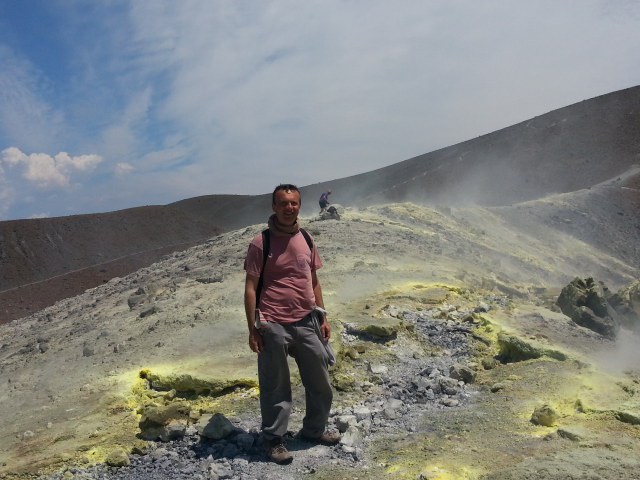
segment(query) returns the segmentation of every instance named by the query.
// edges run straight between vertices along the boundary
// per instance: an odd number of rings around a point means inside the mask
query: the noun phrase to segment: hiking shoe
[[[266,443],[267,454],[270,460],[278,464],[288,464],[292,462],[293,458],[292,453],[287,450],[285,442],[281,439],[278,438]]]
[[[326,446],[330,446],[335,445],[339,443],[342,437],[338,431],[334,430],[325,430],[320,437],[310,437],[306,435],[301,431],[299,432],[298,437],[306,441],[314,443],[321,444]]]

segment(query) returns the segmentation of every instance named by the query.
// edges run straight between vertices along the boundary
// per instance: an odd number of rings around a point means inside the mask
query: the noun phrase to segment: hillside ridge
[[[332,187],[334,201],[344,205],[362,207],[379,203],[411,201],[428,204],[501,206],[541,198],[551,193],[563,193],[585,189],[621,174],[640,161],[640,86],[607,94],[564,107],[492,133],[363,174],[302,187],[304,214],[309,215],[317,209],[315,200],[324,189]],[[45,302],[32,303],[33,296],[25,288],[19,298],[8,299],[6,291],[78,270],[141,253],[149,264],[161,258],[172,245],[194,245],[222,232],[265,221],[269,212],[269,195],[208,195],[183,200],[162,206],[146,206],[106,213],[30,220],[0,221],[0,323],[18,318],[45,306]],[[108,279],[98,268],[95,276],[85,275],[79,285],[70,274],[66,289],[59,289],[58,299],[77,294]],[[129,271],[125,262],[115,270],[123,274],[145,265],[139,262],[131,263]]]

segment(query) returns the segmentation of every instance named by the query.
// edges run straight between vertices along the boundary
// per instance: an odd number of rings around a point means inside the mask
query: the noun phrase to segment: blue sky
[[[365,172],[482,135],[581,100],[640,84],[640,2],[629,0],[522,1],[332,0],[279,1],[153,0],[0,0],[0,220],[99,212],[152,204],[164,204],[193,196],[224,193],[257,194],[268,192],[281,181],[306,185]]]

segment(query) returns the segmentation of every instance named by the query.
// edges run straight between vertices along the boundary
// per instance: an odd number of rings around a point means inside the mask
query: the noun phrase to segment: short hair
[[[298,187],[292,184],[278,184],[280,185],[276,186],[272,194],[272,204],[275,204],[276,192],[279,191],[292,192],[290,191],[297,192],[298,192],[301,201],[301,193]]]

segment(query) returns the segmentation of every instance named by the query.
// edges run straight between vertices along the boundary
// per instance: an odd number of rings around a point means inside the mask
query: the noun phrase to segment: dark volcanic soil
[[[55,303],[61,299],[72,297],[82,293],[86,290],[107,282],[116,277],[122,277],[159,260],[165,255],[192,247],[201,242],[194,242],[160,248],[126,256],[119,259],[92,266],[8,290],[0,293],[0,324],[5,323],[27,316]]]

